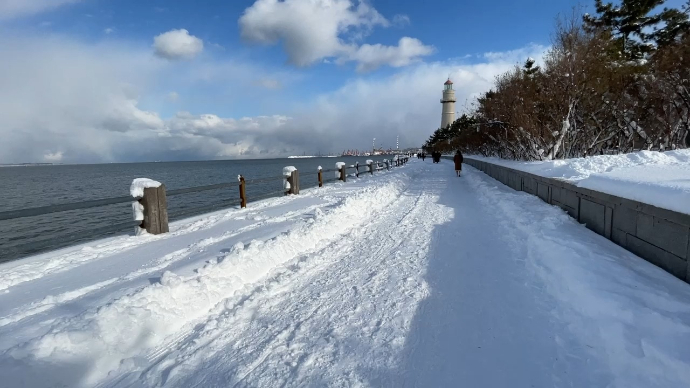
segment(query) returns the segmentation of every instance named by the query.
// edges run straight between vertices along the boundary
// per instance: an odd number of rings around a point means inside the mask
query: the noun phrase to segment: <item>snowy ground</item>
[[[537,162],[522,162],[476,156],[472,158],[506,166],[515,169],[546,177],[565,179],[581,187],[598,191],[654,205],[663,208],[684,213],[690,215],[690,150],[666,151],[668,152],[643,151],[619,155],[606,155],[583,158]]]
[[[403,168],[324,188],[305,190],[298,196],[265,201],[241,210],[222,211],[173,224],[169,235],[112,238],[0,266],[0,384],[10,387],[79,386],[118,387],[340,386],[687,387],[690,381],[690,286],[583,227],[559,210],[526,193],[515,192],[468,166],[460,179],[454,176],[451,161],[435,164],[413,160]]]

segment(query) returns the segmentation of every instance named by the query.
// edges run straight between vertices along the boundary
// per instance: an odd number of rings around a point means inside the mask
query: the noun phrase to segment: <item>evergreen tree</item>
[[[597,16],[584,15],[585,26],[591,31],[604,31],[610,33],[617,46],[619,53],[626,59],[636,60],[644,58],[649,54],[655,51],[657,47],[667,45],[677,41],[690,27],[688,20],[687,7],[683,10],[664,8],[660,13],[652,14],[654,10],[664,4],[666,0],[623,0],[619,6],[609,3],[604,4],[602,0],[595,0]]]

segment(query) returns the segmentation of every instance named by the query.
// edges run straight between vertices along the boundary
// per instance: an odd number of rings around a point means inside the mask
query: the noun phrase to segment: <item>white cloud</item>
[[[409,64],[412,58],[430,54],[430,48],[422,45],[417,39],[404,42],[407,47],[391,47],[379,45],[366,45],[359,47],[353,42],[362,39],[376,26],[388,27],[392,24],[365,1],[355,3],[350,0],[257,0],[253,5],[246,9],[239,21],[242,37],[251,42],[265,44],[275,44],[281,41],[291,63],[297,66],[307,66],[328,58],[338,58],[340,63],[348,61],[360,61],[360,69],[371,69],[386,64],[400,67],[402,63]],[[403,15],[395,15],[394,24],[409,22],[409,18]]]
[[[47,162],[58,162],[62,160],[63,158],[63,153],[62,151],[59,151],[55,152],[49,152],[44,155],[43,159]]]
[[[258,84],[263,87],[269,89],[278,89],[282,88],[282,86],[281,82],[275,79],[267,78],[263,78],[258,81]]]
[[[111,39],[99,44],[86,44],[55,36],[24,37],[0,35],[0,57],[13,59],[0,62],[0,140],[0,163],[12,163],[56,160],[67,163],[154,160],[189,160],[243,157],[270,157],[306,152],[338,152],[346,148],[370,149],[372,136],[387,146],[393,146],[397,134],[403,146],[419,146],[440,123],[440,99],[443,82],[449,73],[455,83],[459,111],[466,100],[489,88],[497,75],[530,56],[538,59],[545,48],[536,46],[483,58],[483,63],[469,64],[450,62],[413,64],[388,77],[355,78],[336,90],[305,100],[268,102],[265,89],[256,88],[256,82],[264,82],[265,86],[294,81],[289,73],[266,76],[267,69],[240,62],[168,62],[153,57],[147,49],[128,46]],[[201,86],[210,99],[217,99],[229,90],[246,101],[256,101],[258,105],[280,107],[282,114],[240,118],[224,117],[213,111],[202,114],[178,113],[171,117],[162,117],[156,110],[169,109],[178,87],[185,87],[185,93],[195,92],[194,85]],[[143,107],[143,102],[156,107]]]
[[[105,30],[104,28],[104,33],[106,34],[110,34],[114,32],[114,29],[112,28],[106,28]]]
[[[173,91],[173,92],[168,93],[168,99],[172,102],[177,102],[179,99],[179,95],[178,93]]]
[[[0,115],[2,122],[0,129],[0,158],[11,162],[38,161],[58,155],[57,151],[42,151],[58,149],[63,158],[73,162],[84,161],[109,161],[119,159],[116,147],[121,146],[120,140],[126,140],[128,149],[137,146],[134,133],[152,132],[161,127],[161,121],[157,114],[140,109],[137,102],[139,92],[155,79],[158,66],[148,52],[112,45],[86,46],[58,36],[40,37],[1,36],[0,41],[0,57],[12,59],[0,61]]]
[[[70,4],[79,2],[83,0],[0,0],[0,20],[4,20],[27,16],[36,14]]]
[[[394,25],[401,27],[410,24],[410,19],[407,15],[401,14],[396,14],[393,18],[392,20]]]
[[[421,146],[433,131],[440,126],[441,116],[441,96],[444,82],[449,74],[453,81],[457,99],[456,110],[463,113],[477,95],[488,90],[493,86],[496,76],[523,62],[528,57],[541,58],[546,47],[534,45],[501,55],[495,60],[485,60],[481,63],[467,64],[462,61],[456,62],[420,63],[403,69],[398,73],[383,78],[355,79],[333,92],[322,95],[314,102],[301,111],[292,113],[293,118],[281,132],[288,133],[294,131],[305,134],[300,139],[306,151],[339,152],[337,147],[367,150],[371,147],[371,138],[374,137],[386,147],[394,147],[396,136],[400,136],[401,146]]]
[[[402,37],[397,46],[387,46],[378,44],[372,45],[368,44],[364,44],[358,48],[356,52],[352,53],[346,60],[358,61],[357,71],[370,71],[386,64],[392,67],[402,67],[419,60],[421,56],[429,55],[435,51],[433,47],[424,45],[417,39],[406,37]]]
[[[189,59],[193,58],[202,52],[204,44],[202,40],[194,36],[190,35],[186,29],[180,29],[178,30],[172,30],[161,34],[155,37],[153,46],[155,54],[160,57],[173,60],[180,59]]]

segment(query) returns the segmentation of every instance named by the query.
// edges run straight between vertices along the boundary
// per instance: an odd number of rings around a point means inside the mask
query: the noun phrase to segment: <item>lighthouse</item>
[[[453,122],[455,121],[455,93],[453,89],[453,84],[449,78],[444,84],[443,96],[440,101],[442,105],[442,113],[441,128],[445,128]]]

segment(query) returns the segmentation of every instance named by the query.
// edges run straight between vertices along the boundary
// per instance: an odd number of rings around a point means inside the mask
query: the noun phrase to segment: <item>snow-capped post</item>
[[[284,188],[286,191],[286,195],[291,194],[299,194],[299,173],[295,166],[286,166],[283,170],[283,176],[285,177],[284,184]]]
[[[322,168],[321,166],[318,166],[318,177],[319,187],[323,187],[323,183]]]
[[[366,163],[367,163],[370,174],[373,175],[374,171],[373,166],[373,160],[367,160]]]
[[[242,175],[238,175],[239,186],[240,202],[241,208],[246,208],[246,202],[247,204],[246,197],[246,186],[245,179]]]
[[[159,182],[146,178],[137,178],[132,181],[130,189],[130,194],[138,200],[132,203],[134,214],[134,220],[143,222],[137,230],[137,235],[143,229],[150,234],[159,234],[169,232],[167,208],[167,202],[165,190],[165,186]]]
[[[337,178],[341,181],[345,182],[346,180],[346,164],[343,162],[337,162],[336,165],[336,170],[335,174]]]

